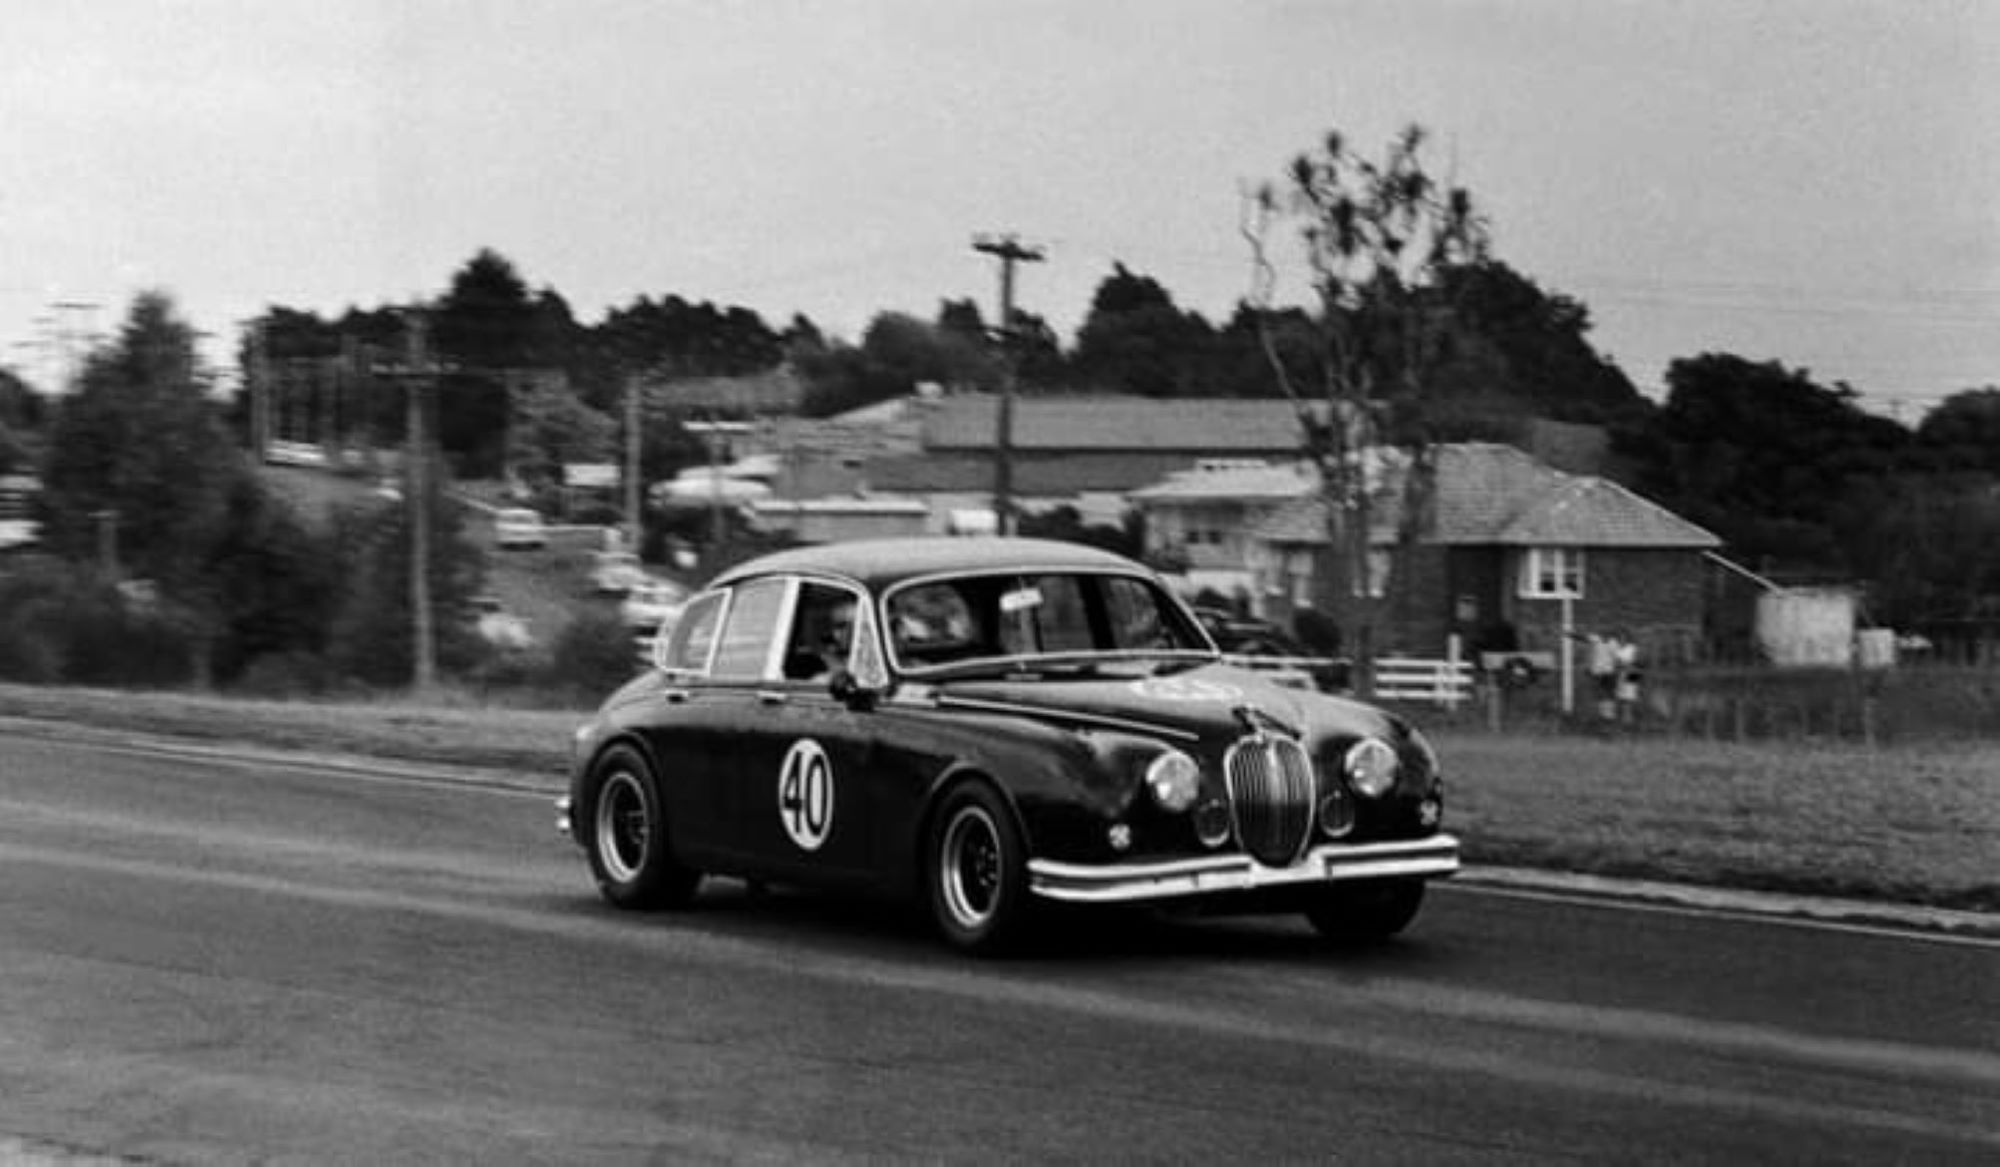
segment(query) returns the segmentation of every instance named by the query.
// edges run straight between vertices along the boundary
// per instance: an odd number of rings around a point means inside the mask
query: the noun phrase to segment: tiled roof
[[[1200,398],[1163,399],[1111,396],[1016,398],[1010,442],[1015,449],[1118,451],[1144,450],[1213,454],[1246,453],[1288,455],[1302,449],[1302,431],[1293,404],[1283,399]],[[928,405],[924,423],[924,443],[930,449],[990,449],[996,444],[997,399],[986,394],[945,397]]]
[[[1486,443],[1444,445],[1438,453],[1434,524],[1424,535],[1425,541],[1456,545],[1563,546],[1706,549],[1721,546],[1715,535],[1607,479],[1558,472],[1512,447]],[[1312,493],[1286,506],[1259,525],[1253,537],[1277,543],[1326,543],[1325,501]],[[1377,543],[1395,539],[1398,528],[1402,498],[1400,467],[1386,474],[1371,515],[1371,539]]]
[[[1163,501],[1193,502],[1210,501],[1251,501],[1293,498],[1314,488],[1316,478],[1307,464],[1287,463],[1278,465],[1233,466],[1176,471],[1160,481],[1131,493],[1130,497],[1134,502]]]

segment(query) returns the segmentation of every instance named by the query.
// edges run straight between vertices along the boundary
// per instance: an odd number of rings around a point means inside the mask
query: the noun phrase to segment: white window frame
[[[1583,599],[1585,594],[1586,564],[1585,549],[1577,547],[1530,547],[1522,557],[1518,589],[1519,597],[1529,599]]]

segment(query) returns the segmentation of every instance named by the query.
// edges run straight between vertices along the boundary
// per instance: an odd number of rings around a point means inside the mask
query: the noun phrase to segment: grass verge
[[[1909,903],[1974,911],[2000,911],[2000,745],[1863,748],[1808,744],[1732,744],[1639,737],[1623,739],[1496,735],[1446,729],[1436,735],[1447,766],[1448,826],[1462,838],[1469,862]],[[561,771],[580,712],[489,707],[461,695],[418,706],[402,700],[338,704],[247,700],[203,695],[0,685],[0,716],[200,740],[493,768],[552,777]]]

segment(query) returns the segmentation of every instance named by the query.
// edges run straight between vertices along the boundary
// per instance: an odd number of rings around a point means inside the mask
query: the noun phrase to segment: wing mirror
[[[865,685],[855,672],[845,667],[837,667],[829,678],[828,689],[832,698],[858,711],[872,710],[884,694],[885,688]]]

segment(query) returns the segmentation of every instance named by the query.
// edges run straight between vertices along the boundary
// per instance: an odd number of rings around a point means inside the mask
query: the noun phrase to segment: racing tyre
[[[590,805],[588,854],[592,871],[603,897],[615,906],[634,910],[685,906],[692,900],[702,874],[681,864],[672,853],[655,774],[637,751],[619,746],[607,752],[594,766],[594,793]]]
[[[934,819],[925,851],[925,870],[929,902],[935,926],[946,941],[963,952],[992,956],[1015,946],[1026,929],[1029,902],[1023,841],[1006,804],[989,786],[968,782],[947,794]]]
[[[1318,902],[1306,910],[1307,919],[1322,936],[1342,943],[1368,943],[1384,941],[1404,930],[1417,915],[1424,897],[1424,883],[1420,880],[1384,880],[1328,889]]]

